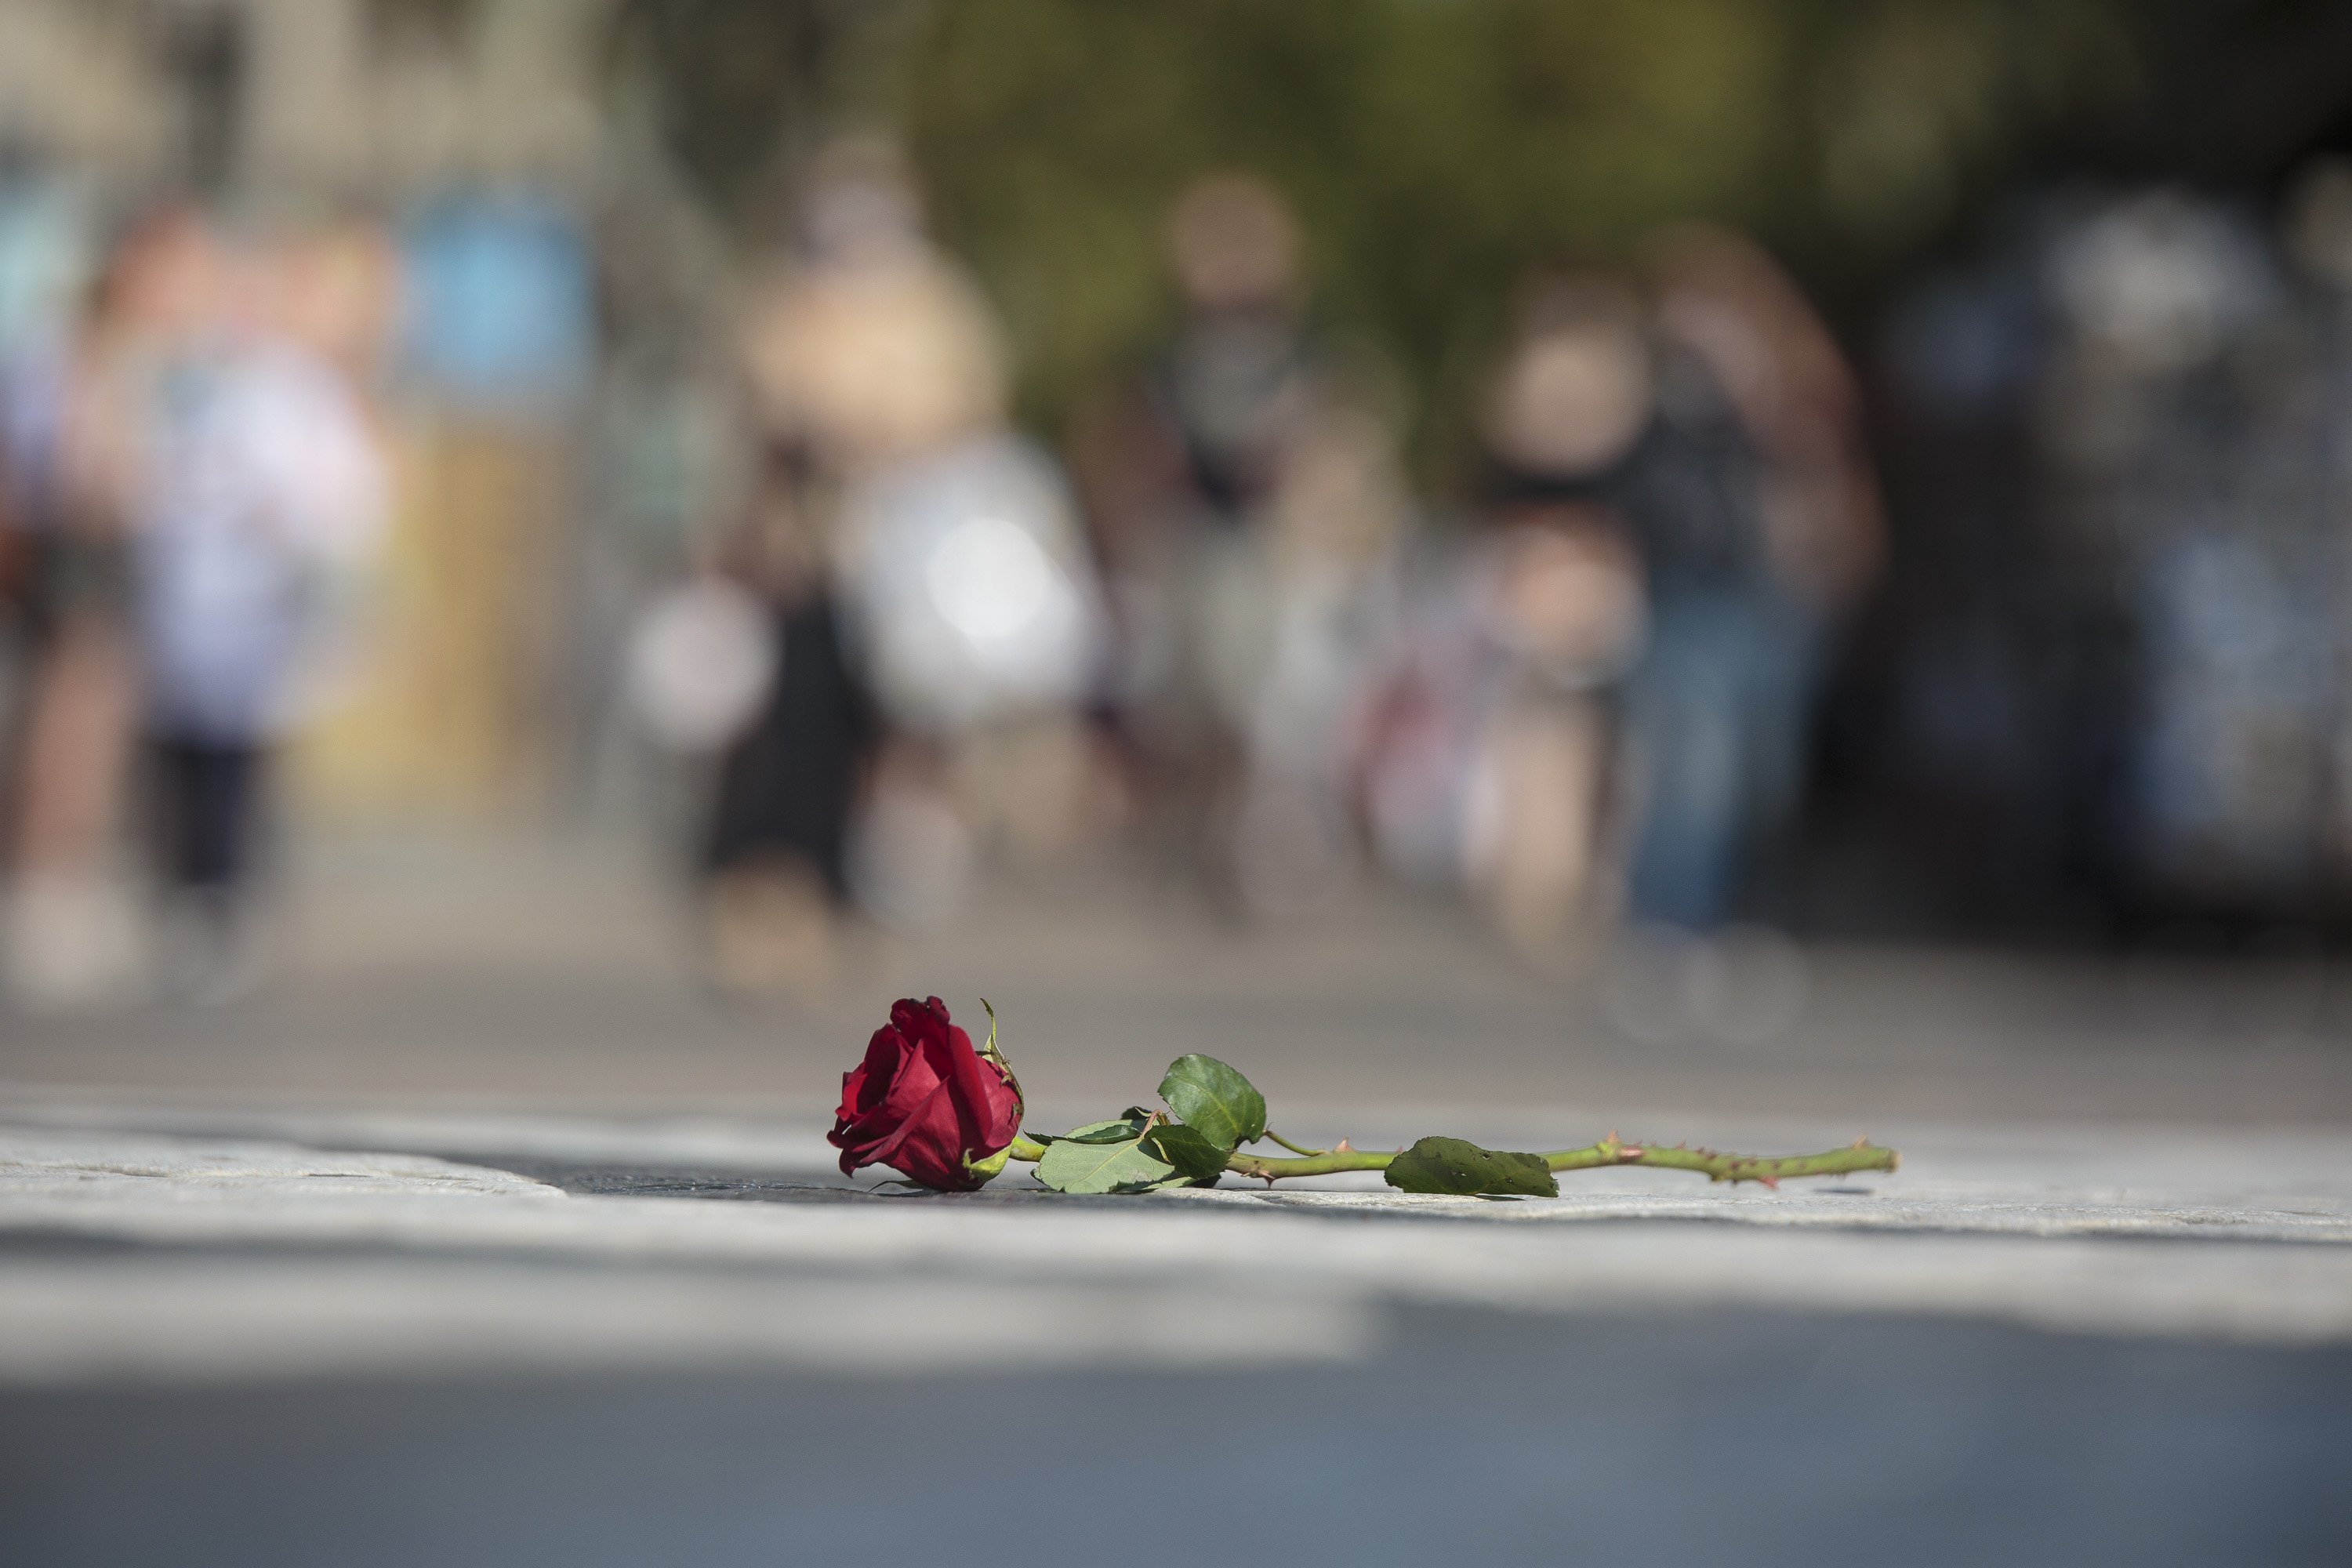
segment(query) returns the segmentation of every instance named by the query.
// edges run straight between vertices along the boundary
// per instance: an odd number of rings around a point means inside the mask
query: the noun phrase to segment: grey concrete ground
[[[1777,1034],[1632,1029],[1606,982],[1532,974],[1444,913],[1369,900],[1278,937],[1224,931],[1181,904],[1099,887],[1013,889],[950,932],[860,946],[827,995],[770,1007],[719,1007],[697,990],[666,910],[616,861],[529,847],[495,855],[382,858],[303,896],[278,986],[229,1007],[0,1020],[0,1534],[9,1563],[719,1563],[1060,1554],[1139,1564],[1288,1554],[1402,1563],[1502,1552],[1551,1563],[1706,1553],[1768,1564],[1863,1554],[1903,1563],[2335,1563],[2352,1560],[2352,1092],[2335,975],[2310,962],[2202,970],[1895,950],[1809,953],[1803,1002]],[[1013,1178],[975,1196],[907,1195],[834,1172],[820,1136],[836,1079],[891,994],[995,999],[1045,1126],[1145,1098],[1170,1055],[1207,1048],[1248,1068],[1293,1136],[1381,1145],[1436,1131],[1521,1148],[1584,1141],[1609,1128],[1778,1152],[1870,1136],[1905,1150],[1901,1172],[1762,1192],[1654,1171],[1571,1175],[1558,1200],[1408,1199],[1367,1178],[1125,1199],[1062,1199]]]
[[[1346,1189],[1071,1200],[1014,1185],[968,1197],[898,1196],[826,1173],[804,1128],[421,1113],[247,1112],[314,1142],[152,1131],[222,1112],[29,1096],[0,1116],[0,1534],[22,1563],[327,1563],[919,1562],[959,1542],[1082,1542],[1115,1563],[1196,1562],[1202,1531],[1244,1552],[1406,1563],[1475,1551],[1572,1563],[1661,1552],[1798,1563],[1834,1552],[1918,1563],[2341,1563],[2352,1534],[2352,1149],[2335,1132],[2246,1139],[2077,1128],[2063,1160],[1979,1132],[1921,1130],[1904,1173],[1770,1195],[1610,1172],[1555,1200],[1451,1201]],[[395,1142],[475,1146],[487,1164],[345,1149]]]
[[[1643,1036],[1622,1028],[1608,963],[1565,980],[1511,961],[1451,910],[1369,895],[1276,932],[1237,930],[1207,915],[1195,897],[1106,878],[994,888],[945,931],[850,941],[835,983],[822,993],[769,1005],[720,1006],[696,983],[681,912],[644,858],[558,838],[514,841],[392,840],[321,850],[288,900],[275,984],[245,1002],[201,1009],[142,1006],[74,1017],[0,1016],[0,1082],[246,1095],[294,1093],[723,1110],[824,1096],[889,996],[936,992],[968,1016],[989,996],[1032,1083],[1078,1108],[1132,1100],[1182,1049],[1223,1050],[1249,1070],[1276,1103],[1567,1107],[1630,1117],[1647,1110],[1862,1119],[2127,1120],[2261,1124],[2352,1122],[2352,966],[2297,953],[2245,965],[1895,947],[1831,947],[1808,953],[1797,1008],[1765,1037],[1727,1038],[1673,1021]]]

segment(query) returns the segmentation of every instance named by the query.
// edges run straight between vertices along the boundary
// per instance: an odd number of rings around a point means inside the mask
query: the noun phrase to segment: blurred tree
[[[1167,306],[1158,246],[1161,212],[1187,178],[1220,165],[1263,171],[1299,205],[1324,308],[1367,335],[1428,398],[1417,425],[1424,471],[1442,479],[1463,450],[1468,394],[1517,282],[1532,268],[1571,261],[1622,262],[1661,224],[1703,216],[1749,226],[1833,281],[1862,279],[1945,225],[2031,132],[2128,99],[2134,55],[2112,0],[958,0],[920,9],[898,50],[893,108],[929,180],[943,234],[977,265],[1008,314],[1023,359],[1027,409],[1046,419],[1153,335]]]
[[[664,146],[717,214],[740,232],[756,230],[790,162],[827,129],[847,83],[850,44],[890,8],[876,0],[617,0],[611,16],[610,51],[614,67],[649,80]]]
[[[478,19],[486,0],[366,0],[364,10],[372,34],[378,41],[421,37],[446,44],[463,39]]]
[[[1169,307],[1158,243],[1166,204],[1192,174],[1221,166],[1263,171],[1299,205],[1321,307],[1373,345],[1423,397],[1415,433],[1424,477],[1444,480],[1465,448],[1467,398],[1519,280],[1537,267],[1628,261],[1660,224],[1706,217],[1753,230],[1831,295],[1863,296],[2060,149],[2105,151],[2225,77],[2234,43],[2256,32],[2292,39],[2329,6],[2315,0],[616,0],[615,48],[653,83],[666,143],[708,200],[745,235],[797,148],[846,125],[894,121],[925,174],[941,235],[976,266],[1006,313],[1021,356],[1024,411],[1046,424],[1153,340]]]

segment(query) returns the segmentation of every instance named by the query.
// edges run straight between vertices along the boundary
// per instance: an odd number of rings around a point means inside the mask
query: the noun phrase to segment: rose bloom
[[[845,1175],[869,1164],[887,1164],[923,1186],[938,1190],[976,1190],[986,1178],[969,1168],[1011,1145],[1018,1131],[1023,1110],[1020,1093],[1008,1074],[978,1054],[965,1030],[952,1024],[946,1005],[933,996],[923,1002],[901,998],[891,1008],[891,1022],[874,1033],[862,1065],[845,1075],[843,1098],[829,1141],[843,1151],[839,1166]]]

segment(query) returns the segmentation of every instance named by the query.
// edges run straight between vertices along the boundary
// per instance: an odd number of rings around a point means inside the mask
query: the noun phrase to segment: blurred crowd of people
[[[794,249],[745,307],[741,367],[759,452],[737,516],[698,545],[690,580],[654,594],[634,624],[625,679],[641,719],[677,751],[708,758],[711,799],[699,847],[711,956],[720,974],[754,984],[820,968],[834,907],[919,922],[956,910],[983,863],[1041,868],[1121,854],[1194,884],[1239,918],[1280,921],[1339,898],[1368,869],[1468,897],[1520,951],[1549,961],[1624,919],[1703,940],[1749,910],[1797,804],[1810,715],[1828,643],[1881,555],[1879,509],[1851,376],[1822,324],[1764,252],[1730,232],[1662,235],[1646,271],[1529,279],[1480,410],[1485,468],[1467,516],[1433,516],[1405,479],[1393,380],[1316,308],[1298,223],[1272,185],[1245,173],[1205,177],[1173,204],[1164,236],[1177,311],[1160,351],[1088,402],[1058,457],[1012,430],[1003,340],[974,283],[927,237],[915,184],[888,148],[858,143],[821,157],[808,180]]]
[[[1884,402],[1871,410],[1825,324],[1762,247],[1715,227],[1658,234],[1637,267],[1525,279],[1474,399],[1476,470],[1440,508],[1412,484],[1401,447],[1409,388],[1318,302],[1301,226],[1277,189],[1246,172],[1202,177],[1171,203],[1162,233],[1171,307],[1157,349],[1096,390],[1051,447],[1015,425],[1007,339],[977,281],[929,236],[916,179],[888,144],[851,141],[814,157],[772,265],[728,280],[715,347],[616,329],[594,354],[593,248],[542,203],[442,203],[401,233],[364,221],[230,224],[184,206],[151,207],[80,260],[24,240],[59,230],[0,211],[0,600],[11,641],[6,766],[7,965],[19,993],[71,994],[131,944],[106,889],[128,840],[152,868],[165,978],[226,988],[245,973],[273,758],[360,665],[357,606],[395,515],[384,387],[404,353],[488,409],[588,390],[572,551],[509,574],[568,624],[574,654],[552,678],[585,773],[617,744],[686,787],[697,927],[713,976],[746,990],[821,984],[850,916],[906,926],[952,918],[991,875],[1063,875],[1115,861],[1182,885],[1242,921],[1296,920],[1376,876],[1464,900],[1530,959],[1555,964],[1630,930],[1679,994],[1759,960],[1754,923],[1781,921],[1826,683],[1877,739],[1863,786],[1952,887],[2081,887],[2107,900],[2338,902],[2352,882],[2352,578],[2340,521],[2352,485],[2352,173],[2326,164],[2298,184],[2273,233],[2248,208],[2168,190],[2044,197],[1974,259],[1924,279],[1888,315]],[[1874,448],[1907,517],[1901,552],[1889,552]],[[625,234],[599,247],[606,296],[628,284]]]
[[[142,212],[93,257],[71,255],[72,226],[16,214],[0,292],[0,598],[14,643],[5,815],[8,975],[18,996],[65,1001],[110,989],[142,946],[131,910],[114,895],[124,820],[133,818],[160,896],[160,978],[177,991],[235,990],[251,978],[252,895],[278,743],[333,685],[352,582],[383,534],[389,498],[368,391],[387,322],[389,258],[381,234],[365,225],[328,224],[231,231],[173,205]]]
[[[1908,569],[1896,575],[1885,618],[1904,631],[1885,689],[1899,789],[1940,858],[1928,878],[1971,892],[1983,909],[2023,899],[2147,921],[2304,922],[2339,918],[2352,889],[2352,168],[2322,160],[2290,183],[2273,222],[2253,204],[2172,188],[2051,191],[2025,199],[1978,257],[1925,280],[1894,312],[1889,334],[1890,447],[1904,468]]]

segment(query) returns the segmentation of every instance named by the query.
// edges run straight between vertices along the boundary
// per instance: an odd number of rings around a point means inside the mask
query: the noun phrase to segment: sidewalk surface
[[[1763,1564],[1865,1554],[1911,1563],[2352,1562],[2352,1085],[2324,973],[2168,974],[1952,953],[1813,953],[1807,1010],[1784,1037],[1737,1046],[1622,1037],[1591,990],[1519,973],[1444,918],[1376,907],[1280,940],[1245,939],[1154,910],[1011,899],[996,921],[866,956],[832,998],[771,1012],[719,1010],[695,994],[656,908],[541,893],[420,921],[327,910],[270,997],[220,1011],[6,1022],[0,1041],[0,1537],[22,1563],[930,1562],[950,1542],[1085,1542],[1106,1563],[1300,1553],[1385,1564],[1507,1552],[1547,1563],[1703,1552]],[[1777,1152],[1869,1137],[1904,1151],[1899,1173],[1738,1191],[1667,1171],[1571,1173],[1558,1199],[1444,1199],[1395,1194],[1371,1177],[1092,1200],[1040,1192],[1016,1173],[978,1195],[909,1194],[837,1173],[823,1139],[832,1088],[891,993],[935,989],[966,1010],[987,989],[1048,1128],[1144,1098],[1171,1054],[1209,1048],[1250,1070],[1292,1137],[1383,1147],[1441,1131],[1505,1147],[1562,1146],[1610,1130]]]

